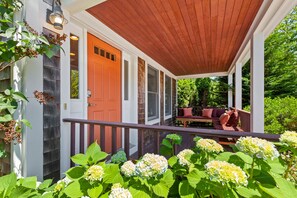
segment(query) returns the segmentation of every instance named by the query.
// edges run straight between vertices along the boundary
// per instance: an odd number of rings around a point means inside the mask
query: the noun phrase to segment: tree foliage
[[[265,121],[264,120],[265,126],[265,133],[281,134],[285,132],[286,130],[293,131],[297,131],[297,113],[295,110],[297,106],[297,99],[293,97],[288,97],[282,98],[278,98],[271,99],[273,98],[265,98],[265,102],[264,100],[265,105],[264,109]],[[245,109],[249,111],[251,106],[247,106]]]
[[[195,81],[192,79],[180,79],[182,80],[178,80],[178,85],[177,89],[178,95],[178,103],[179,107],[185,107],[192,106],[193,104],[193,102],[196,96],[196,88]]]
[[[268,97],[272,99],[278,97],[283,98],[288,96],[292,96],[297,98],[297,7],[295,7],[288,16],[285,17],[283,21],[279,24],[269,37],[268,37],[265,42],[265,97]],[[243,106],[246,106],[250,104],[250,61],[248,61],[243,68]]]

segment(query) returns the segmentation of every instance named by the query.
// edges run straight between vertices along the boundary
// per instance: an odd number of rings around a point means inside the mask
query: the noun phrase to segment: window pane
[[[158,70],[156,70],[149,66],[148,69],[148,77],[147,75],[148,83],[148,120],[151,120],[159,118],[159,75]]]
[[[71,99],[79,99],[79,49],[79,37],[73,34],[70,34],[70,75],[70,92]],[[95,48],[94,50],[96,50]]]
[[[158,95],[154,93],[148,93],[148,120],[152,120],[157,118],[159,117],[158,108]]]
[[[129,100],[129,62],[126,60],[124,60],[124,100]]]
[[[148,91],[157,92],[158,92],[158,71],[150,67],[148,67]]]
[[[166,115],[171,115],[171,91],[172,93],[171,89],[172,91],[171,84],[171,78],[167,76],[165,78],[165,115],[168,116]]]

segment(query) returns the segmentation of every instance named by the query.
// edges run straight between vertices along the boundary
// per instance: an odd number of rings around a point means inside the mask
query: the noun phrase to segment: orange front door
[[[89,92],[88,105],[88,120],[95,120],[117,122],[121,122],[121,52],[117,49],[100,40],[94,36],[88,33],[88,88]],[[111,128],[106,126],[105,133],[105,152],[111,152],[111,146],[112,142],[111,135]],[[100,144],[100,131],[98,126],[95,130],[95,139]],[[121,146],[121,140],[120,129],[117,132],[117,148]]]

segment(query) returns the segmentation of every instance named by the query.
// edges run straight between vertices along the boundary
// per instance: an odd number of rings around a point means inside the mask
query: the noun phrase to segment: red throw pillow
[[[182,116],[192,116],[192,108],[183,108],[184,115]]]
[[[202,116],[204,117],[211,118],[213,109],[203,109],[202,112]]]
[[[226,125],[227,126],[237,127],[239,120],[239,118],[238,113],[235,109],[232,114],[231,114],[229,119]]]
[[[219,119],[220,120],[220,124],[222,125],[226,125],[226,124],[228,121],[230,117],[229,114],[225,113],[221,115]]]

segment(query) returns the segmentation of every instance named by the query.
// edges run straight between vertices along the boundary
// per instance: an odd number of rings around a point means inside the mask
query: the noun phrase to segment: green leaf
[[[103,190],[103,186],[101,185],[98,186],[87,190],[88,194],[89,197],[91,198],[95,198],[99,197]]]
[[[30,197],[30,195],[32,191],[32,189],[21,186],[18,186],[18,187],[14,189],[9,197],[12,198],[26,198]]]
[[[261,183],[262,184],[266,184],[275,186],[276,184],[274,177],[268,172],[257,170],[259,169],[254,169],[254,175],[253,179]]]
[[[195,189],[188,183],[190,182],[183,180],[185,181],[180,182],[179,187],[179,194],[181,198],[194,198],[195,196]]]
[[[271,169],[270,171],[278,174],[283,174],[285,172],[286,168],[284,165],[283,166],[279,158],[276,159],[272,160],[268,159],[267,162],[270,165]]]
[[[220,153],[218,156],[217,154],[216,160],[223,161],[228,161],[231,155],[232,157],[233,153],[229,152],[223,152],[224,153]]]
[[[79,182],[78,181],[74,181],[74,182],[70,184],[66,187],[64,191],[66,195],[72,198],[79,198],[83,196],[84,195],[82,191],[81,192],[81,187]]]
[[[17,178],[15,173],[11,173],[11,174],[4,176],[0,177],[0,195],[2,194],[3,197],[9,196],[10,195],[12,190],[15,186],[17,182]]]
[[[163,174],[163,176],[160,180],[160,182],[164,183],[169,189],[173,184],[174,184],[175,180],[173,176],[173,172],[169,169]]]
[[[11,91],[8,89],[7,89],[4,91],[5,95],[10,96],[11,95]]]
[[[38,40],[44,43],[45,44],[49,45],[49,43],[47,39],[43,36],[42,35],[38,37]]]
[[[162,141],[162,145],[163,145],[171,149],[173,148],[172,144],[171,143],[168,139],[163,139]]]
[[[88,160],[86,155],[82,154],[77,154],[72,157],[71,158],[72,161],[76,164],[84,166],[88,164]]]
[[[16,31],[16,28],[14,27],[10,28],[8,28],[5,33],[5,37],[7,38],[11,38]]]
[[[159,183],[157,184],[152,186],[153,191],[157,196],[162,197],[167,197],[169,193],[169,188],[163,183]]]
[[[66,175],[71,179],[75,180],[79,179],[84,176],[85,170],[83,167],[74,167],[70,169],[66,172]]]
[[[26,126],[32,129],[32,126],[30,122],[26,119],[22,119],[21,122]]]
[[[13,120],[12,115],[8,114],[7,115],[1,116],[0,117],[0,122],[9,122],[9,121]]]
[[[186,176],[190,185],[194,188],[196,188],[196,186],[201,180],[205,175],[205,173],[201,171],[198,170],[198,169],[194,169]]]
[[[100,152],[94,154],[94,156],[92,156],[93,162],[96,163],[102,160],[107,159],[105,158],[109,155],[107,153],[103,152],[98,151]]]
[[[275,175],[274,178],[277,184],[277,186],[266,184],[261,184],[260,187],[263,191],[273,197],[277,197],[291,198],[295,198],[297,194],[297,190],[293,183],[288,181],[280,176],[279,175]]]
[[[92,156],[100,151],[101,151],[101,149],[99,145],[98,146],[97,142],[92,143],[89,147],[88,147],[86,151],[86,155],[87,157],[91,157]]]
[[[131,185],[133,186],[129,187],[129,190],[132,195],[132,197],[137,198],[151,198],[150,193],[146,188],[146,187],[139,185]]]
[[[42,183],[39,185],[38,189],[44,190],[43,189],[49,188],[52,183],[53,180],[52,179],[48,179],[46,180]]]
[[[36,188],[37,178],[35,177],[26,177],[28,178],[23,178],[23,181],[21,183],[22,186],[28,188],[34,189]]]
[[[19,92],[15,92],[13,93],[12,94],[13,98],[17,100],[25,101],[29,102],[25,95],[23,93]]]
[[[118,164],[107,164],[105,168],[104,169],[103,182],[110,184],[114,183],[118,183],[123,184],[123,182],[124,182],[122,177],[120,173],[119,166]]]
[[[4,110],[5,109],[14,108],[16,107],[6,103],[0,103],[0,111]]]
[[[247,187],[240,186],[236,188],[236,192],[243,197],[250,198],[261,197],[261,195],[255,184],[254,184],[250,182],[249,183]]]
[[[176,156],[172,156],[172,157],[168,159],[168,162],[169,166],[173,167],[177,162],[178,164],[178,158]]]
[[[252,164],[253,158],[248,155],[243,153],[244,152],[237,152],[236,155],[242,159],[245,163]]]

